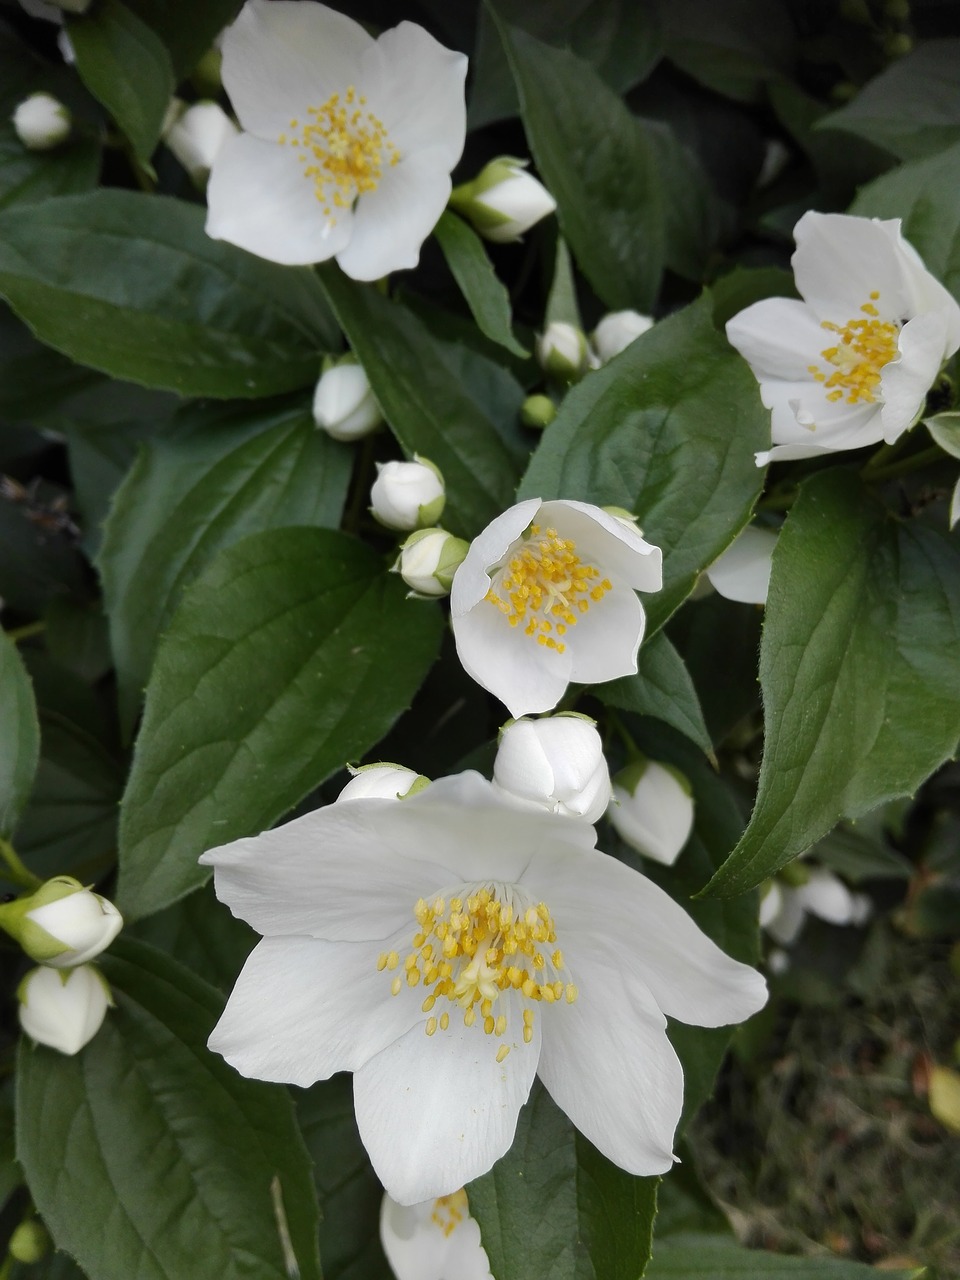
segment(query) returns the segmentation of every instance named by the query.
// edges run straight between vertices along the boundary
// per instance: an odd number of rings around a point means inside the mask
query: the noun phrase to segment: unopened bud
[[[690,784],[686,777],[671,765],[643,759],[628,766],[613,778],[613,803],[610,807],[609,816],[614,828],[624,840],[641,854],[665,865],[672,865],[689,838],[693,826],[694,808]]]
[[[341,791],[335,803],[348,800],[376,798],[391,799],[403,799],[424,789],[430,780],[412,770],[393,763],[380,762],[360,767],[348,766],[352,778]]]
[[[383,422],[382,414],[364,370],[354,357],[348,355],[330,364],[321,375],[316,387],[313,403],[313,415],[316,425],[339,441],[352,441],[374,432]]]
[[[502,728],[493,773],[494,784],[503,791],[560,814],[592,823],[599,821],[611,798],[611,783],[600,736],[592,719],[575,713],[561,713],[554,716],[510,721]]]
[[[215,101],[200,101],[189,106],[176,116],[163,135],[165,143],[188,173],[196,186],[202,188],[206,183],[215,158],[224,142],[239,132],[233,121]]]
[[[555,210],[556,201],[539,181],[526,172],[527,161],[509,157],[500,157],[488,163],[475,179],[456,188],[450,197],[450,205],[469,220],[480,234],[491,241],[503,243],[519,240],[528,229]]]
[[[38,91],[19,103],[13,114],[12,121],[16,133],[22,144],[30,150],[42,151],[52,149],[64,142],[71,133],[72,117],[68,108],[51,94]]]
[[[535,394],[526,398],[522,405],[520,414],[523,425],[533,429],[544,429],[554,420],[557,414],[557,407],[549,396],[542,394]]]
[[[371,489],[371,514],[386,527],[402,531],[409,531],[437,524],[445,504],[445,490],[442,476],[438,468],[427,459],[415,454],[412,462],[391,461],[377,466],[378,475]]]
[[[20,1022],[23,1030],[37,1042],[72,1056],[85,1046],[98,1031],[113,1000],[108,984],[96,967],[90,964],[67,970],[58,970],[43,966],[32,970],[25,976],[18,989]]]
[[[587,343],[584,333],[571,324],[558,321],[548,325],[546,331],[537,339],[536,352],[538,361],[546,373],[561,383],[577,382],[589,368],[589,356]]]
[[[122,917],[110,901],[86,888],[72,877],[62,876],[49,880],[34,893],[0,905],[0,927],[16,940],[31,959],[54,968],[66,968],[84,964],[110,945],[122,928]]]
[[[619,354],[637,338],[654,326],[654,320],[650,317],[631,310],[626,310],[606,314],[597,325],[592,338],[592,345],[601,363],[605,363]]]
[[[9,1255],[16,1261],[26,1264],[34,1264],[42,1260],[50,1250],[50,1236],[38,1218],[31,1218],[22,1222],[14,1229],[8,1244]]]
[[[414,594],[426,597],[436,597],[448,595],[452,585],[453,577],[466,555],[469,544],[440,528],[417,530],[403,544],[394,570],[399,573]]]

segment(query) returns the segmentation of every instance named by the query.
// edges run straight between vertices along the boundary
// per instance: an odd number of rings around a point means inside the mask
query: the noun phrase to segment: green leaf
[[[204,235],[204,210],[171,198],[107,189],[84,195],[51,199],[38,206],[15,206],[0,213],[0,292],[41,340],[77,361],[116,377],[190,396],[251,398],[303,387],[317,380],[321,351],[337,345],[338,338],[315,277],[309,270],[276,266]]]
[[[706,724],[714,745],[718,747],[747,716],[759,712],[760,698],[758,667],[762,609],[724,599],[715,592],[704,598],[690,601],[671,619],[668,630],[672,641],[680,653],[696,688]]]
[[[384,1256],[378,1234],[370,1225],[378,1220],[383,1191],[360,1139],[355,1117],[351,1076],[343,1073],[296,1093],[297,1112],[303,1137],[314,1164],[314,1175],[321,1214],[320,1245],[325,1280],[391,1280],[392,1272]]]
[[[940,39],[918,43],[911,52],[895,61],[865,86],[849,104],[819,120],[815,128],[843,131],[881,147],[903,160],[929,156],[960,141],[960,39]]]
[[[89,13],[69,19],[67,32],[76,56],[76,68],[84,84],[111,115],[130,142],[138,159],[147,162],[159,139],[166,111],[175,87],[174,73],[168,53],[159,37],[119,0],[99,0]]]
[[[495,274],[481,238],[462,219],[447,210],[441,217],[434,232],[449,267],[480,330],[489,338],[515,355],[524,357],[529,354],[514,338],[511,326],[511,312],[508,292]]]
[[[206,0],[201,4],[192,5],[187,18],[180,0],[126,0],[127,5],[163,42],[169,52],[177,79],[181,79],[193,70],[200,58],[210,49],[219,33],[233,20],[241,6],[241,0]]]
[[[606,705],[638,714],[657,718],[671,725],[709,753],[712,749],[712,743],[704,721],[695,687],[679,654],[663,633],[658,633],[640,647],[638,674],[607,682],[592,691]]]
[[[758,301],[772,297],[799,298],[792,272],[777,267],[749,268],[737,267],[711,285],[714,308],[714,323],[721,331],[728,320],[742,310]]]
[[[658,1178],[635,1178],[610,1163],[576,1130],[537,1081],[519,1117],[516,1137],[509,1153],[496,1163],[491,1171],[468,1186],[469,1209],[480,1225],[482,1239],[496,1280],[638,1280],[650,1255]]]
[[[442,631],[442,613],[430,605],[406,600],[401,580],[384,572],[378,554],[344,534],[319,529],[293,528],[266,531],[224,550],[186,592],[161,643],[148,690],[145,715],[121,815],[119,906],[132,919],[163,908],[205,881],[210,873],[196,864],[199,854],[210,847],[270,826],[330,774],[374,746],[409,703],[438,652]]]
[[[352,451],[316,429],[309,409],[300,402],[190,406],[179,414],[171,431],[146,445],[115,497],[105,528],[99,560],[118,676],[121,716],[126,731],[132,730],[161,631],[165,628],[185,587],[198,576],[218,551],[252,533],[289,525],[333,527],[339,524],[352,463]]]
[[[513,502],[513,493],[526,453],[516,424],[524,392],[501,367],[457,344],[440,341],[405,307],[389,302],[373,287],[354,284],[333,264],[320,268],[321,279],[341,325],[366,372],[389,425],[406,452],[423,454],[441,469],[448,493],[443,525],[461,537],[472,537]],[[474,395],[464,381],[462,364],[468,353],[473,371],[512,388],[517,408],[510,425],[491,417],[487,397]]]
[[[960,411],[947,411],[923,420],[933,439],[946,453],[955,458],[960,458]]]
[[[796,1257],[745,1248],[726,1236],[703,1234],[679,1234],[662,1240],[658,1238],[654,1258],[644,1275],[644,1280],[710,1280],[822,1280],[876,1280],[879,1272],[869,1265],[828,1256]],[[881,1275],[897,1280],[920,1280],[921,1270],[884,1270]]]
[[[545,309],[544,321],[546,325],[557,322],[570,324],[579,329],[582,324],[572,263],[568,247],[562,236],[557,235],[553,277]]]
[[[497,22],[520,95],[524,124],[539,172],[557,202],[560,227],[578,263],[599,297],[611,309],[638,308],[648,312],[656,299],[665,265],[685,274],[696,273],[694,261],[708,253],[713,232],[710,192],[698,163],[666,126],[645,122],[631,115],[617,93],[607,87],[589,64],[568,51],[555,48],[506,23]]]
[[[11,1194],[22,1182],[22,1175],[15,1161],[14,1138],[14,1117],[12,1109],[4,1102],[0,1102],[0,1209],[2,1209]]]
[[[956,297],[960,298],[960,208],[953,195],[960,185],[960,142],[943,152],[899,166],[861,189],[849,210],[852,215],[887,218],[902,218],[904,235],[921,255],[927,267]]]
[[[100,165],[100,149],[92,140],[74,139],[51,151],[41,152],[27,150],[17,137],[11,125],[5,124],[0,127],[0,209],[17,203],[32,204],[50,197],[93,190],[97,183]]]
[[[122,939],[99,961],[118,1001],[94,1039],[73,1058],[24,1040],[17,1063],[17,1150],[35,1202],[58,1247],[70,1252],[91,1277],[135,1276],[142,1280],[180,1280],[196,1273],[200,1255],[204,1272],[221,1280],[290,1280],[321,1280],[316,1241],[317,1213],[309,1161],[296,1125],[289,1097],[284,1088],[244,1079],[204,1046],[223,1005],[219,994],[167,956],[143,944]]]
[[[753,453],[769,444],[769,413],[762,406],[754,376],[713,327],[709,296],[654,326],[612,361],[571,389],[533,457],[519,490],[519,497],[566,498],[622,507],[638,514],[646,538],[664,550],[664,587],[660,593],[644,597],[650,636],[691,592],[700,571],[715,560],[746,523],[762,485],[763,474],[754,464]]]
[[[226,994],[232,990],[242,966],[259,938],[250,927],[217,904],[211,882],[171,906],[145,919],[134,922],[124,936],[135,937],[166,952],[206,981]]]
[[[736,893],[758,884],[829,831],[840,817],[854,818],[895,797],[912,794],[933,769],[956,751],[960,712],[960,554],[948,539],[915,523],[895,522],[851,474],[832,469],[804,483],[776,546],[759,659],[767,730],[756,805],[747,831],[709,887],[714,893]]]
[[[0,835],[10,835],[29,794],[36,770],[39,756],[39,725],[32,687],[14,643],[0,631]]]
[[[795,32],[785,7],[765,0],[728,0],[720,6],[712,0],[674,0],[664,8],[665,55],[685,73],[715,92],[745,103],[762,101],[765,87],[770,81],[791,73]]]

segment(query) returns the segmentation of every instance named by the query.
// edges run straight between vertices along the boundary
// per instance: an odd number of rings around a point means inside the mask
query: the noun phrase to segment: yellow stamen
[[[864,316],[851,318],[843,325],[824,320],[820,327],[838,336],[839,342],[820,351],[821,357],[834,369],[824,371],[814,364],[808,365],[808,372],[825,388],[827,401],[834,402],[844,400],[850,405],[877,403],[882,368],[897,357],[900,326],[894,322],[881,320],[878,308],[874,305],[880,296],[878,291],[872,291],[868,302],[859,307]]]
[[[446,1196],[439,1197],[435,1202],[431,1217],[434,1224],[441,1229],[445,1237],[449,1237],[455,1229],[469,1214],[466,1192],[462,1189],[456,1192]]]

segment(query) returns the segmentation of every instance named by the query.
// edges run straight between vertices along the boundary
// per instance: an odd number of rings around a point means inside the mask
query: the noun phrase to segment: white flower
[[[341,1070],[353,1071],[358,1131],[389,1195],[405,1206],[453,1193],[486,1171],[512,1144],[518,1114],[536,1075],[573,1122],[606,1157],[635,1175],[659,1174],[672,1166],[672,1139],[682,1104],[682,1070],[665,1032],[665,1015],[706,1027],[738,1022],[764,1005],[766,987],[758,972],[726,956],[662,890],[623,864],[594,849],[594,828],[505,797],[475,773],[438,779],[420,793],[396,804],[370,799],[330,805],[272,831],[206,852],[200,862],[215,868],[216,895],[264,936],[247,961],[208,1044],[245,1076],[308,1085]]]
[[[235,124],[215,101],[200,101],[187,107],[177,116],[163,135],[166,144],[187,171],[194,183],[201,187],[206,182],[214,161],[222,145],[239,132]]]
[[[466,1192],[462,1190],[409,1206],[401,1205],[385,1193],[381,1204],[380,1237],[384,1252],[397,1280],[493,1280],[477,1222],[470,1214]]]
[[[672,865],[687,842],[693,826],[694,804],[689,781],[675,767],[644,759],[633,763],[617,774],[613,781],[613,803],[608,810],[610,821],[620,836],[641,854],[665,865]]]
[[[51,94],[42,91],[33,94],[18,104],[12,116],[12,123],[19,139],[27,149],[39,151],[53,149],[62,143],[71,135],[72,117],[68,108]]]
[[[394,570],[399,573],[413,594],[425,597],[448,596],[456,573],[467,554],[468,544],[441,528],[419,529],[411,534],[401,548]]]
[[[771,530],[748,524],[733,542],[705,572],[714,589],[726,599],[744,603],[765,604],[767,596],[772,565],[772,554],[777,541],[777,534]]]
[[[573,382],[579,380],[589,367],[589,351],[585,335],[572,324],[558,321],[549,324],[543,334],[537,338],[536,347],[537,359],[544,371],[561,382]]]
[[[72,877],[62,876],[47,881],[33,894],[0,905],[0,926],[17,940],[28,956],[39,963],[57,968],[66,968],[84,964],[110,945],[123,927],[122,916],[110,901],[86,888]]]
[[[524,718],[510,722],[502,729],[493,771],[495,786],[514,796],[545,807],[552,812],[594,823],[601,817],[611,799],[611,782],[600,736],[593,720],[575,713],[562,713],[556,716],[533,720]]]
[[[453,191],[450,202],[452,207],[469,219],[479,233],[492,242],[505,243],[519,240],[525,232],[556,209],[556,201],[537,179],[525,171],[528,161],[503,156],[490,161],[473,181],[463,184]]]
[[[592,337],[592,346],[600,362],[605,363],[619,354],[637,338],[654,326],[653,318],[631,310],[625,310],[606,314],[597,325]]]
[[[377,476],[371,489],[371,512],[377,520],[389,528],[405,531],[436,524],[445,506],[445,489],[441,472],[428,460],[415,455],[412,462],[391,461],[377,465]]]
[[[808,212],[798,222],[794,233],[797,245],[792,261],[800,300],[775,298],[759,301],[734,316],[726,326],[728,338],[750,365],[759,382],[761,399],[772,412],[772,449],[756,455],[760,467],[773,459],[795,459],[896,440],[916,419],[945,359],[960,347],[960,307],[927,270],[914,248],[901,236],[901,221]]]
[[[363,798],[398,799],[405,797],[419,783],[424,786],[428,780],[414,771],[395,764],[382,762],[356,768],[347,766],[353,776],[340,792],[335,803]]]
[[[768,884],[760,904],[760,924],[771,937],[783,946],[789,946],[797,939],[808,913],[834,925],[859,925],[865,922],[873,909],[868,895],[854,893],[832,872],[823,867],[810,870],[804,882],[794,885],[783,879],[775,879]]]
[[[29,972],[18,988],[20,1022],[23,1029],[36,1041],[67,1055],[74,1055],[90,1041],[101,1026],[107,1010],[113,1004],[108,985],[94,965],[83,965],[69,970],[61,971],[42,966]]]
[[[349,442],[363,437],[375,431],[384,420],[364,369],[349,356],[322,372],[315,390],[312,409],[315,423],[334,439]]]
[[[453,581],[451,618],[460,661],[470,676],[506,704],[513,717],[553,710],[570,681],[597,683],[636,672],[638,651],[646,619],[635,590],[656,591],[662,586],[661,550],[645,542],[638,530],[593,505],[569,500],[542,501],[532,498],[507,509],[474,540]]]
[[[209,184],[207,232],[269,260],[287,264],[312,264],[335,257],[346,274],[358,280],[376,280],[392,271],[417,266],[421,246],[444,210],[451,190],[450,173],[461,153],[465,136],[464,84],[467,58],[443,47],[419,26],[406,21],[373,39],[358,22],[311,0],[249,0],[222,39],[222,79],[244,132],[228,142],[216,156]]]

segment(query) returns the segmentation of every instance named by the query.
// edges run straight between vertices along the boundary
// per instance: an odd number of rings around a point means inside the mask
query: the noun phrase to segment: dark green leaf
[[[740,311],[758,301],[772,297],[796,298],[798,295],[792,273],[784,269],[775,267],[757,268],[736,267],[733,271],[714,282],[711,287],[714,307],[714,322],[718,329],[723,329],[727,321]]]
[[[726,1236],[684,1234],[657,1241],[654,1258],[644,1276],[644,1280],[710,1280],[779,1280],[783,1277],[799,1280],[875,1280],[879,1273],[872,1266],[820,1254],[810,1257],[796,1257],[745,1248]],[[922,1270],[885,1270],[881,1274],[896,1280],[919,1280]]]
[[[603,368],[590,374],[567,394],[554,423],[548,428],[522,482],[519,497],[575,498],[601,505],[617,505],[638,514],[646,538],[664,550],[664,589],[658,594],[643,597],[652,634],[691,592],[699,572],[714,561],[746,523],[763,481],[752,454],[769,442],[769,412],[763,409],[754,377],[713,327],[709,296],[653,327]]]
[[[379,557],[362,543],[330,530],[297,528],[266,531],[224,550],[185,593],[157,655],[134,765],[122,807],[118,906],[132,919],[163,908],[205,881],[210,873],[196,864],[204,849],[270,826],[332,772],[371,749],[410,702],[438,651],[443,618],[435,606],[406,600],[400,579],[384,573]]]
[[[67,597],[54,597],[46,611],[44,637],[46,651],[53,660],[93,684],[106,674],[113,666],[106,618],[99,602],[78,601]]]
[[[181,0],[126,0],[127,7],[160,37],[169,52],[178,80],[190,73],[221,31],[232,21],[241,6],[242,0],[206,0],[201,4],[191,5],[188,19],[185,14]]]
[[[435,229],[435,234],[452,273],[480,330],[490,339],[518,356],[523,357],[529,354],[515,339],[512,332],[510,303],[507,291],[494,272],[482,240],[462,219],[448,211],[443,214]]]
[[[664,634],[658,633],[640,647],[638,674],[607,682],[595,688],[594,694],[607,705],[642,715],[656,717],[671,725],[709,753],[713,746],[704,722],[696,690],[682,659]]]
[[[244,1079],[204,1047],[223,1004],[218,993],[168,957],[141,943],[120,940],[100,961],[118,1002],[93,1040],[74,1058],[24,1041],[18,1060],[17,1150],[35,1202],[58,1247],[68,1250],[93,1277],[137,1277],[141,1280],[181,1280],[196,1273],[200,1256],[204,1272],[221,1280],[290,1280],[321,1280],[316,1241],[317,1212],[308,1157],[297,1129],[289,1096],[282,1087]]]
[[[882,837],[853,825],[841,824],[813,847],[811,855],[816,861],[838,872],[851,884],[858,884],[865,880],[884,879],[909,880],[914,870],[910,861],[891,847]]]
[[[550,289],[547,300],[544,319],[547,325],[558,322],[570,324],[577,328],[581,328],[582,324],[572,263],[569,250],[563,236],[557,235],[554,270]]]
[[[843,131],[881,147],[903,160],[929,156],[960,141],[960,39],[941,39],[919,43],[910,53],[894,62],[865,86],[850,103],[818,121],[816,128]]]
[[[308,409],[300,401],[266,405],[190,406],[179,414],[170,433],[146,445],[116,495],[104,531],[100,562],[119,684],[121,717],[126,730],[132,729],[149,675],[159,635],[166,626],[185,587],[202,571],[218,551],[252,533],[290,525],[334,527],[340,522],[353,452],[316,429]]]
[[[275,266],[204,235],[204,210],[173,199],[117,190],[103,190],[86,195],[49,199],[39,206],[9,208],[0,214],[0,292],[43,341],[72,358],[116,377],[186,395],[252,398],[306,386],[317,378],[321,352],[337,344],[337,335],[315,276],[305,269]]]
[[[37,767],[39,752],[39,728],[35,702],[30,680],[23,666],[15,644],[0,631],[0,835],[10,835],[29,794]]]
[[[83,596],[87,591],[85,567],[66,513],[65,494],[58,489],[45,487],[36,493],[27,488],[15,492],[15,497],[0,501],[0,597],[10,606],[23,613],[41,615],[52,597],[59,595]]]
[[[902,219],[904,235],[922,256],[927,267],[956,297],[960,298],[960,207],[954,196],[960,184],[960,142],[943,152],[899,166],[860,190],[848,212],[862,216]]]
[[[710,193],[698,163],[665,125],[647,123],[631,115],[618,95],[608,88],[588,64],[565,50],[556,49],[503,22],[499,26],[520,95],[525,128],[539,171],[557,202],[560,227],[582,271],[608,308],[652,309],[665,265],[685,274],[696,273],[695,259],[708,253],[712,223]]]
[[[227,994],[232,990],[242,966],[259,938],[250,927],[217,904],[212,884],[208,884],[166,909],[133,924],[125,936],[133,936],[165,951],[213,986]]]
[[[119,0],[99,0],[89,13],[69,19],[66,29],[76,57],[76,67],[81,79],[93,95],[106,109],[129,140],[139,161],[146,162],[157,144],[166,112],[175,87],[174,73],[168,52],[159,37]]]
[[[496,1280],[638,1280],[650,1255],[658,1178],[636,1178],[615,1167],[578,1133],[537,1081],[527,1103],[521,1111],[515,1140],[510,1152],[494,1165],[493,1169],[468,1187],[470,1211],[480,1224],[483,1242]]]
[[[321,1215],[320,1246],[324,1269],[324,1280],[390,1280],[393,1275],[383,1254],[378,1235],[370,1226],[378,1219],[383,1190],[372,1169],[359,1135],[355,1118],[351,1076],[341,1074],[297,1093],[297,1111],[303,1137],[312,1159]]]
[[[25,148],[10,124],[0,125],[0,209],[17,203],[32,204],[50,197],[87,191],[96,187],[100,166],[100,150],[91,140],[74,139],[50,151],[31,151]]]
[[[470,394],[460,367],[467,350],[457,343],[445,343],[433,336],[410,311],[383,298],[373,287],[354,284],[334,266],[321,267],[321,277],[338,318],[367,375],[392,431],[408,454],[418,452],[440,467],[448,490],[444,525],[459,536],[472,537],[513,502],[513,492],[524,461],[524,451],[515,420],[509,425],[491,419],[487,398]],[[468,353],[475,373],[487,369],[489,378],[501,384],[512,381],[502,368],[474,353]],[[517,416],[524,393],[514,383]]]
[[[4,1103],[0,1103],[0,1208],[2,1208],[11,1194],[22,1183],[22,1175],[16,1164],[14,1146],[14,1115],[12,1109]]]
[[[746,833],[709,887],[718,893],[735,893],[758,884],[831,829],[839,817],[854,818],[897,796],[908,795],[957,747],[960,699],[960,558],[954,544],[926,527],[892,520],[851,474],[833,469],[805,482],[775,547],[760,658],[766,733],[756,806]]]
[[[767,82],[790,72],[794,32],[785,7],[765,0],[727,0],[719,5],[712,0],[673,0],[664,7],[665,53],[672,62],[709,89],[742,102],[760,101]]]
[[[671,639],[681,654],[695,686],[713,744],[719,747],[744,718],[760,711],[760,693],[758,668],[762,609],[734,602],[713,593],[703,599],[690,600],[671,620],[668,629]]]

